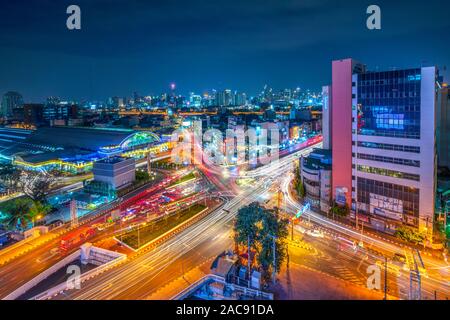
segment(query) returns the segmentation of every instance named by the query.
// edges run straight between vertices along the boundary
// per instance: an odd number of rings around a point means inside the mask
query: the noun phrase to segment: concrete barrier
[[[18,288],[8,295],[1,300],[14,300],[21,296],[55,272],[60,269],[74,261],[80,256],[80,250],[78,250],[73,253],[44,271],[34,278]]]
[[[89,243],[85,244],[78,250],[73,253],[46,270],[5,297],[1,300],[14,300],[21,296],[55,272],[68,265],[72,262],[78,259],[82,259],[82,262],[94,264],[99,266],[81,275],[80,280],[81,283],[115,266],[122,261],[126,260],[127,256],[123,254],[92,246],[92,244]],[[64,282],[34,297],[29,300],[37,300],[48,299],[57,294],[68,289],[68,284]]]

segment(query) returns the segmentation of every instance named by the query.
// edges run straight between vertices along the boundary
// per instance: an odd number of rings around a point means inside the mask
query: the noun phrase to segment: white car
[[[306,233],[307,235],[318,238],[324,238],[324,234],[320,231],[315,229],[313,230],[307,230]]]

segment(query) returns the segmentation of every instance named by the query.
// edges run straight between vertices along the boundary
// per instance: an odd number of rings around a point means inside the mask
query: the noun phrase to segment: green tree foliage
[[[1,211],[7,216],[0,222],[3,224],[9,229],[13,230],[17,228],[25,229],[31,221],[32,222],[33,217],[30,213],[30,209],[33,203],[30,199],[26,198],[16,198],[16,199],[6,202],[2,205]]]
[[[300,167],[298,166],[296,166],[294,170],[294,176],[293,185],[297,193],[300,198],[304,198],[306,194],[304,183],[302,182],[301,175]]]
[[[24,230],[31,224],[44,217],[51,211],[52,207],[48,204],[33,200],[27,197],[21,197],[2,203],[0,207],[0,210],[3,214],[3,218],[0,223],[4,225],[11,230],[20,229]]]
[[[148,181],[150,180],[150,176],[147,171],[137,170],[136,173],[136,181],[140,182],[143,181]]]
[[[30,216],[34,219],[39,217],[43,218],[45,216],[50,212],[51,212],[52,208],[48,203],[44,203],[37,201],[33,201],[33,202],[30,208]]]
[[[347,203],[343,206],[338,205],[335,201],[334,201],[330,209],[330,214],[335,215],[341,217],[345,217],[349,215],[350,211],[349,207]]]
[[[270,270],[274,268],[273,253],[273,237],[275,237],[275,251],[276,255],[275,266],[277,271],[279,271],[283,262],[286,258],[286,245],[285,240],[288,235],[288,221],[285,219],[280,219],[274,210],[265,209],[255,202],[239,210],[234,226],[235,244],[240,245],[247,246],[250,238],[250,249],[257,254],[256,259],[262,270],[266,279],[270,279]]]
[[[423,242],[426,238],[426,234],[405,226],[401,226],[396,230],[395,235],[397,237],[403,240],[417,244],[423,243]]]

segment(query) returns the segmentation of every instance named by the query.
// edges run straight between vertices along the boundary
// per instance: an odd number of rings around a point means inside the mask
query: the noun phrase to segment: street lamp
[[[40,220],[41,218],[42,220],[42,215],[38,215],[32,219],[32,226],[34,229],[36,221]]]

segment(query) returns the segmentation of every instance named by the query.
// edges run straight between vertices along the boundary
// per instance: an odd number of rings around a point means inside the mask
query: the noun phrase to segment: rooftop
[[[332,162],[331,154],[331,150],[321,149],[316,148],[312,151],[309,156],[304,158],[303,161],[303,165],[307,168],[314,170],[323,169],[327,170],[331,170]]]
[[[128,129],[102,128],[70,127],[58,127],[44,127],[32,130],[0,127],[0,156],[10,158],[14,156],[31,163],[38,163],[55,159],[63,159],[70,161],[84,160],[85,157],[95,157],[95,153],[111,154],[121,149],[131,149],[137,146],[152,144],[160,141],[160,138],[152,132],[144,131],[137,131]]]

